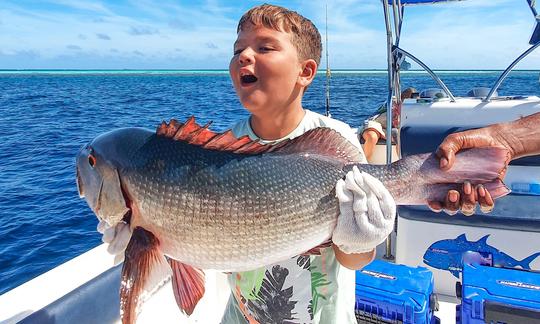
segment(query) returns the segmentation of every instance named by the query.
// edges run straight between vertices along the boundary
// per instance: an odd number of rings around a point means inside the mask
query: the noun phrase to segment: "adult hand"
[[[379,180],[364,172],[360,172],[358,168],[354,166],[353,170],[347,173],[345,180],[339,180],[336,185],[336,195],[339,201],[340,214],[338,217],[337,224],[332,237],[333,242],[342,251],[348,254],[355,253],[363,253],[371,251],[379,244],[393,231],[396,212],[396,205],[392,196]]]
[[[455,161],[455,156],[460,150],[472,148],[489,147],[499,147],[507,149],[510,153],[512,159],[515,155],[515,151],[506,139],[502,129],[499,125],[492,125],[492,126],[455,133],[448,135],[438,148],[436,152],[437,157],[440,159],[440,168],[445,171],[450,170]]]
[[[472,148],[487,147],[502,147],[507,149],[513,156],[514,152],[509,146],[499,125],[493,125],[488,127],[461,132],[448,135],[438,148],[436,154],[439,159],[440,168],[445,171],[451,169],[455,161],[455,156],[460,150]],[[474,189],[469,182],[465,182],[461,192],[454,190],[449,191],[444,202],[429,202],[428,205],[432,210],[437,212],[444,211],[448,214],[453,215],[460,211],[465,215],[469,216],[475,213],[477,202],[480,206],[482,213],[489,213],[494,207],[494,202],[489,192],[481,185],[477,185]]]
[[[102,234],[102,241],[108,244],[107,251],[111,254],[115,256],[115,265],[118,264],[124,260],[124,252],[130,240],[132,232],[128,223],[122,222],[119,223],[115,226],[110,226],[106,221],[100,221],[97,227],[97,231]]]
[[[494,207],[494,202],[488,190],[485,189],[483,185],[472,186],[470,182],[464,182],[461,192],[456,190],[449,190],[444,202],[432,201],[427,203],[430,209],[436,212],[440,212],[443,211],[450,215],[454,215],[460,210],[464,215],[469,216],[473,215],[475,213],[477,204],[480,205],[480,210],[484,213],[489,213]]]

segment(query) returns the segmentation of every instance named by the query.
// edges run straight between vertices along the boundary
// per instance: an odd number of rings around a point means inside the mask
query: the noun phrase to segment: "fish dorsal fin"
[[[459,235],[456,239],[456,240],[465,242],[466,241],[467,241],[466,235],[464,234]]]
[[[182,141],[193,145],[200,146],[206,149],[224,151],[247,154],[257,154],[265,152],[271,149],[273,145],[264,145],[250,139],[247,135],[236,139],[231,130],[228,130],[222,133],[217,133],[208,129],[211,123],[201,126],[197,124],[193,115],[184,124],[173,119],[169,123],[163,122],[158,126],[156,133],[159,136],[170,138],[177,141]]]
[[[488,234],[479,239],[476,243],[487,245],[487,239],[489,238],[490,234]]]
[[[284,141],[274,146],[270,151],[284,153],[297,153],[314,154],[326,156],[339,160],[344,163],[358,162],[362,161],[362,156],[359,149],[334,129],[324,127],[320,127],[307,131],[302,135],[291,140]]]
[[[210,123],[202,127],[196,123],[194,117],[190,117],[184,124],[173,119],[168,123],[164,122],[157,128],[156,135],[165,137],[195,145],[208,149],[214,150],[227,151],[240,154],[259,154],[267,152],[286,153],[284,154],[297,153],[314,154],[328,156],[341,161],[344,163],[361,161],[362,157],[358,148],[352,144],[338,132],[332,129],[323,127],[312,129],[300,136],[290,140],[285,140],[273,145],[269,144],[265,145],[260,143],[256,140],[251,140],[247,135],[236,139],[231,130],[221,133],[216,133],[208,129]]]

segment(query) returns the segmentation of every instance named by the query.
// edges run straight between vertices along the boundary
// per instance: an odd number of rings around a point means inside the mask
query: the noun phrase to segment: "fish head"
[[[128,190],[123,184],[121,171],[130,159],[132,150],[141,146],[137,142],[130,133],[137,135],[137,132],[131,132],[126,129],[110,132],[99,136],[80,149],[76,160],[77,184],[79,196],[85,199],[89,206],[99,219],[106,221],[111,227],[129,217],[131,209]]]

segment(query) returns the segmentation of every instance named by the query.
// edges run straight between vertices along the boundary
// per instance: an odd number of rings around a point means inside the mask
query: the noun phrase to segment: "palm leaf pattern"
[[[310,305],[310,315],[312,316],[315,311],[316,313],[318,305],[319,298],[326,300],[326,296],[325,296],[319,292],[319,289],[324,286],[331,284],[331,282],[327,280],[327,274],[315,271],[317,266],[311,266],[311,276],[312,298],[312,302]]]
[[[276,265],[272,267],[272,274],[267,270],[265,274],[266,278],[264,279],[257,295],[257,299],[247,301],[248,306],[254,318],[261,323],[293,323],[294,317],[293,310],[297,301],[292,301],[291,298],[293,295],[293,286],[283,289],[284,282],[289,273],[289,269]]]
[[[297,265],[301,268],[305,270],[308,270],[311,264],[309,255],[299,255],[297,259]]]

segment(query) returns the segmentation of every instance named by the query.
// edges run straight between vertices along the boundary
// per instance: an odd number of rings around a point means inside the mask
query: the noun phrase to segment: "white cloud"
[[[60,5],[73,9],[81,10],[86,11],[108,15],[114,15],[112,11],[107,8],[106,6],[99,2],[93,1],[89,1],[67,0],[48,0],[47,2],[55,4]]]
[[[107,5],[103,2],[53,0],[56,10],[33,10],[6,1],[0,10],[0,46],[4,55],[0,57],[0,66],[15,68],[16,60],[8,60],[6,55],[21,55],[40,64],[61,64],[67,60],[73,64],[99,64],[103,67],[112,64],[134,65],[140,64],[179,68],[226,68],[230,59],[237,21],[242,13],[237,4],[229,4],[215,0],[206,0],[197,7],[171,0],[132,0],[125,5]],[[516,0],[473,0],[431,7],[421,6],[406,8],[404,34],[401,45],[407,50],[417,55],[434,68],[504,68],[519,54],[526,49],[533,20],[525,2],[515,5]],[[329,3],[328,18],[330,61],[332,68],[386,68],[386,38],[380,1],[339,0]],[[321,31],[324,39],[326,0],[288,2],[284,4],[311,19]],[[539,50],[517,67],[539,69]],[[58,6],[68,8],[59,11]],[[140,44],[144,37],[144,47]]]

